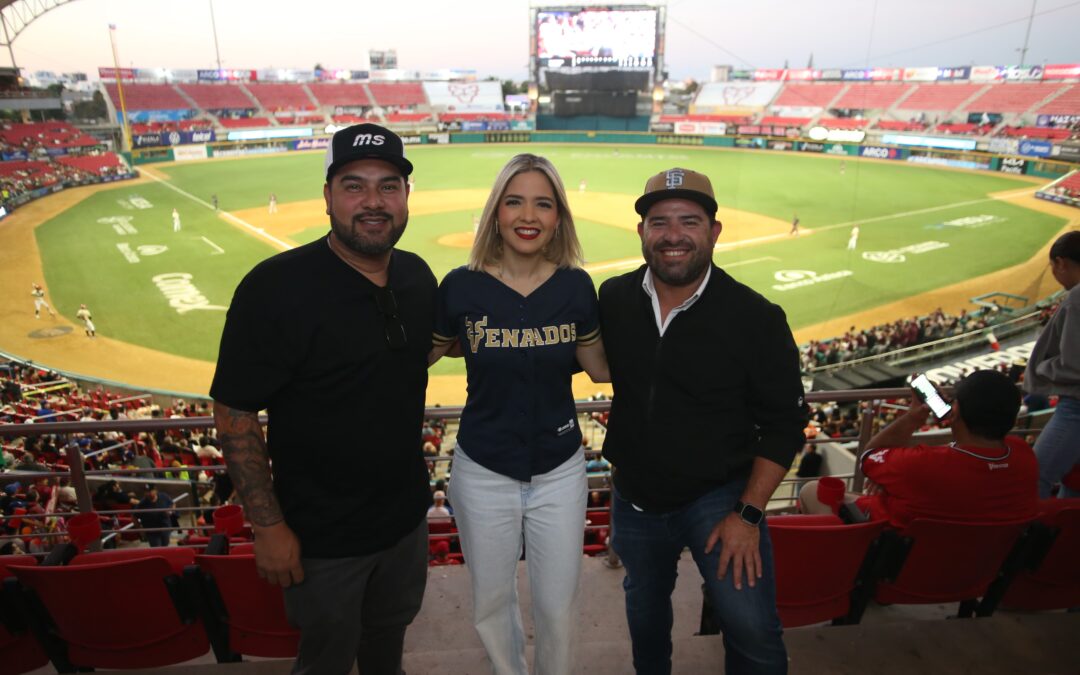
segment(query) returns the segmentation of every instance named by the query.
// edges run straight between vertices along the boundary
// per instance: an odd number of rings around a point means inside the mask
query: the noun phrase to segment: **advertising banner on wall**
[[[753,72],[753,79],[756,81],[781,81],[784,79],[785,69],[755,69]]]
[[[873,68],[868,71],[869,73],[868,79],[875,81],[892,81],[901,80],[903,75],[903,70],[899,68]]]
[[[117,69],[112,67],[99,67],[98,70],[100,79],[105,80],[117,80]],[[119,68],[120,79],[127,80],[134,80],[136,77],[136,70],[132,68]]]
[[[970,79],[974,81],[993,81],[1002,79],[1002,74],[1000,70],[997,66],[971,66]]]
[[[325,137],[298,139],[291,142],[289,147],[293,150],[324,150],[328,148],[330,143],[331,137]]]
[[[942,81],[965,80],[970,79],[971,70],[970,66],[939,68],[937,79]]]
[[[705,84],[699,92],[695,100],[695,112],[701,112],[712,111],[718,113],[728,112],[734,109],[759,111],[763,110],[776,95],[782,85],[774,82],[718,82]],[[732,114],[745,114],[745,112],[740,112]]]
[[[787,69],[786,81],[806,81],[819,79],[820,71],[816,69],[808,68],[801,69]]]
[[[1070,127],[1080,121],[1080,115],[1071,115],[1059,114],[1055,115],[1045,114],[1039,114],[1036,119],[1036,126],[1041,127]]]
[[[1019,142],[1019,154],[1024,156],[1047,157],[1051,155],[1053,145],[1048,141],[1026,139]]]
[[[996,137],[989,140],[989,151],[996,154],[1015,155],[1019,153],[1019,140],[1012,138],[1000,138]]]
[[[917,67],[915,68],[905,68],[903,71],[903,80],[908,81],[937,81],[939,72],[938,67]]]
[[[724,123],[710,122],[678,122],[674,124],[674,133],[684,135],[724,135],[727,131],[727,125]]]
[[[211,130],[200,130],[198,131],[180,131],[162,132],[133,135],[132,140],[133,146],[138,148],[145,147],[207,143],[214,142],[216,138],[215,132]]]
[[[223,69],[221,70],[197,70],[197,79],[200,81],[209,81],[213,82],[220,81],[258,81],[257,71],[253,70],[231,69]]]
[[[1052,79],[1075,78],[1080,77],[1080,64],[1051,64],[1043,67],[1043,79]]]
[[[175,161],[186,161],[203,159],[207,158],[207,149],[206,145],[200,144],[195,145],[179,146],[173,149],[173,153]]]
[[[1043,77],[1043,70],[1042,66],[1006,66],[1001,69],[1003,78],[1010,81],[1033,80],[1041,80]]]
[[[502,88],[500,83],[496,81],[485,81],[481,82],[423,82],[423,90],[433,108],[458,111],[489,112],[499,112],[503,110]]]
[[[861,81],[870,79],[870,72],[865,69],[845,69],[841,71],[841,79],[847,81]]]
[[[1013,157],[1006,157],[1001,159],[998,169],[1000,172],[1019,175],[1023,175],[1025,173],[1027,165],[1027,160]]]
[[[881,159],[889,159],[896,160],[902,158],[902,151],[896,148],[890,148],[878,146],[861,146],[859,152],[860,156],[865,157]]]

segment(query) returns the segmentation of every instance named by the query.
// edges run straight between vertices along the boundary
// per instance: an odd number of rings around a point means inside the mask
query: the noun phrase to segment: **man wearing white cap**
[[[408,223],[408,176],[413,171],[399,136],[376,124],[358,124],[336,132],[326,155],[324,198],[331,229],[327,236],[261,262],[240,282],[228,312],[211,393],[220,444],[232,479],[254,529],[256,568],[271,583],[285,587],[285,603],[290,622],[302,633],[293,673],[343,674],[356,664],[360,672],[398,675],[406,628],[419,610],[425,587],[428,549],[426,512],[431,502],[427,469],[420,446],[437,285],[429,266],[416,255],[395,248]],[[269,419],[266,436],[257,416],[266,409]],[[377,476],[358,487],[356,476]]]
[[[646,266],[603,283],[599,293],[601,328],[615,390],[603,454],[614,466],[612,546],[625,566],[626,609],[635,669],[640,674],[671,673],[672,594],[681,552],[688,546],[702,576],[712,617],[724,635],[726,673],[786,673],[787,659],[776,607],[771,547],[763,516],[767,503],[803,443],[807,416],[799,370],[799,354],[782,310],[711,263],[713,250],[721,229],[711,182],[705,175],[677,167],[651,177],[635,206]]]

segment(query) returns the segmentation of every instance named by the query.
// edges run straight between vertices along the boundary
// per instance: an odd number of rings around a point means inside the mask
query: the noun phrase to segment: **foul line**
[[[1039,189],[1033,188],[1031,189],[1021,189],[1004,193],[997,196],[942,205],[916,210],[863,219],[859,219],[846,222],[823,226],[816,228],[817,231],[824,231],[852,226],[858,224],[878,222],[915,215],[984,203],[992,201],[1007,201],[1015,197],[1033,194]]]
[[[206,243],[216,250],[216,254],[224,254],[226,251],[203,235],[201,239]]]
[[[295,246],[269,234],[262,228],[258,228],[226,211],[217,211],[220,215],[234,223],[269,241],[284,250],[292,250]],[[215,210],[211,204],[191,194],[156,175],[151,171],[144,168],[143,171],[147,176],[208,209]]]

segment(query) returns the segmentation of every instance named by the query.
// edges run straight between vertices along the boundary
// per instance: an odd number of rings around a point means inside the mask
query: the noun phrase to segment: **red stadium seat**
[[[785,628],[841,619],[849,614],[852,593],[860,582],[860,571],[886,524],[882,521],[847,525],[834,516],[788,516],[768,519],[768,528],[773,547],[778,611]],[[821,524],[822,518],[828,519],[831,524]]]
[[[0,624],[0,675],[16,675],[46,666],[49,662],[48,656],[29,631],[25,618],[17,613],[15,609],[16,603],[5,601],[3,620]],[[29,555],[0,557],[0,580],[10,579],[13,575],[8,569],[8,565],[36,566],[36,559]],[[10,589],[5,588],[5,593],[18,593],[14,587]]]
[[[920,604],[961,602],[960,615],[969,615],[974,609],[972,601],[984,595],[1002,568],[1010,552],[1030,521],[1000,523],[970,523],[917,518],[896,540],[891,559],[881,581],[877,583],[874,599],[881,604]]]
[[[195,557],[203,575],[204,586],[211,609],[226,630],[228,651],[238,654],[265,657],[287,658],[296,656],[300,633],[290,626],[286,616],[282,589],[268,583],[257,575],[254,555],[236,555],[235,551],[229,555],[202,555]]]
[[[1032,610],[1047,610],[1080,607],[1080,499],[1052,499],[1043,501],[1044,508],[1038,522],[1042,525],[1040,539],[1036,544],[1035,554],[1008,585],[1000,606],[1009,609]]]
[[[147,556],[122,559],[136,554],[134,550],[84,555],[66,567],[44,567],[12,566],[11,570],[23,585],[32,590],[44,607],[57,635],[66,644],[68,660],[78,668],[151,668],[180,663],[205,654],[210,646],[198,609],[200,602],[195,585],[177,574],[181,558],[194,562],[191,551],[172,549],[169,554],[143,549]]]

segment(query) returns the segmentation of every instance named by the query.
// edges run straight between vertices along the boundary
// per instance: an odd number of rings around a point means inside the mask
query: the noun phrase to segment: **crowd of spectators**
[[[986,329],[1008,316],[996,303],[992,308],[971,312],[962,309],[959,315],[950,314],[939,308],[929,315],[902,319],[861,330],[853,326],[842,336],[825,340],[812,340],[800,349],[802,366],[804,371],[886,353],[954,336]]]

